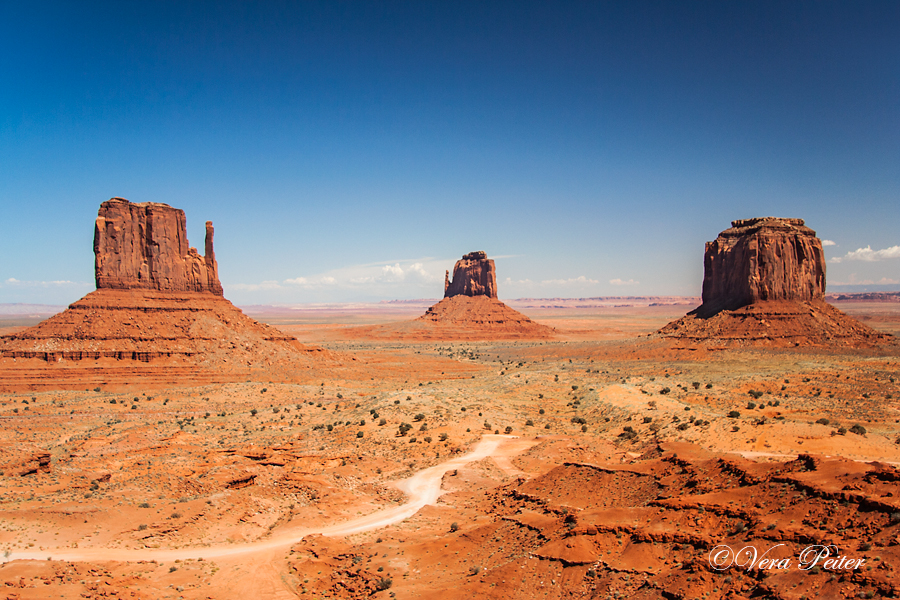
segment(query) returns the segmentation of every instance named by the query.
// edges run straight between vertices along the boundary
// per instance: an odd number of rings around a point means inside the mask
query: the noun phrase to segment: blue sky
[[[827,241],[829,290],[848,284],[900,290],[900,2],[274,2],[261,3],[0,2],[0,291],[0,302],[67,303],[93,289],[92,224],[100,202],[114,196],[165,203],[186,210],[190,242],[202,249],[205,220],[216,225],[216,251],[226,296],[239,304],[333,302],[440,297],[444,272],[464,253],[481,249],[497,259],[500,298],[623,295],[700,295],[703,245],[735,219],[769,215],[802,218]]]

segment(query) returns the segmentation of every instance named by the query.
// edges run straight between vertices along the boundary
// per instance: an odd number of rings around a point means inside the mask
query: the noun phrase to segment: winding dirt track
[[[265,552],[286,548],[302,540],[305,535],[316,534],[331,536],[343,536],[382,528],[409,518],[426,505],[435,503],[442,493],[441,486],[443,475],[449,471],[490,456],[506,459],[499,462],[509,465],[508,458],[539,442],[503,435],[485,435],[470,453],[422,470],[407,479],[397,482],[396,486],[408,496],[404,504],[357,518],[327,526],[283,531],[265,540],[240,545],[220,544],[193,548],[172,550],[156,549],[116,549],[104,548],[76,549],[67,548],[47,549],[37,552],[13,552],[8,557],[0,558],[0,563],[15,560],[37,560],[100,561],[108,560],[123,561],[166,561],[202,558],[207,559]]]

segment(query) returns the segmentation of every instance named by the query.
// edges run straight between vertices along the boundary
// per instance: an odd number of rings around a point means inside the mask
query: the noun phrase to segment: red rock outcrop
[[[705,244],[704,275],[701,306],[659,330],[663,336],[696,342],[724,343],[730,345],[825,346],[869,347],[893,338],[888,334],[881,334],[824,302],[825,280],[825,262],[821,242],[803,220],[767,217],[733,221],[731,228],[721,232],[716,240]]]
[[[205,256],[201,256],[195,248],[189,247],[186,232],[186,219],[183,211],[161,203],[133,203],[121,198],[113,198],[101,204],[95,224],[94,244],[96,285],[98,289],[138,289],[179,292],[207,292],[223,296],[213,249],[213,225],[209,220],[206,224]]]
[[[102,203],[96,223],[94,244],[97,290],[70,305],[66,310],[26,330],[0,337],[0,390],[83,389],[85,382],[118,384],[119,380],[191,383],[201,384],[245,378],[255,369],[279,365],[287,373],[298,373],[321,361],[334,362],[333,354],[320,348],[303,346],[293,337],[250,318],[223,297],[214,254],[212,223],[206,223],[205,257],[187,245],[184,211],[157,203],[134,204],[118,197]]]
[[[487,258],[486,252],[476,251],[465,255],[455,263],[452,281],[449,276],[449,271],[445,272],[444,299],[459,295],[472,296],[486,296],[497,300],[496,268],[493,260]]]
[[[756,302],[785,300],[796,301],[823,300],[825,288],[825,261],[821,242],[814,231],[805,225],[802,219],[765,217],[732,221],[732,227],[720,233],[716,240],[707,243],[705,249],[702,299],[707,311],[736,309]]]

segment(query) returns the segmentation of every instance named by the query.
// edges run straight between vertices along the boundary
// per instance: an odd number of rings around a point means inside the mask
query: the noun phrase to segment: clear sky
[[[900,3],[892,1],[491,2],[55,2],[1,1],[0,11],[0,302],[68,303],[93,289],[92,226],[100,203],[113,196],[165,203],[186,210],[191,244],[203,249],[203,222],[214,221],[220,275],[227,297],[239,304],[333,302],[440,297],[444,270],[465,252],[484,250],[497,261],[500,298],[623,295],[700,295],[703,247],[734,219],[768,215],[803,218],[827,243],[829,291],[854,282],[873,289],[900,289]]]

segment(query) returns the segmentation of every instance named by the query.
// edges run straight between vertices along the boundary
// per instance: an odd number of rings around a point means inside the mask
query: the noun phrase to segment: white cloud
[[[388,293],[388,290],[403,285],[421,287],[435,287],[435,295],[443,290],[437,283],[443,279],[443,269],[453,264],[452,260],[438,260],[427,258],[425,259],[378,262],[344,267],[322,273],[286,279],[282,281],[265,281],[261,283],[241,284],[234,284],[226,286],[230,289],[245,291],[274,290],[295,290],[299,288],[305,290],[321,290],[325,288],[336,288],[358,290],[378,288],[379,293]]]
[[[840,286],[857,285],[896,285],[900,284],[900,280],[884,277],[877,281],[870,279],[863,279],[861,280],[857,279],[857,275],[854,273],[849,276],[848,281],[838,281],[830,282],[830,285]]]
[[[834,246],[838,245],[833,241],[829,240],[825,239],[827,240],[821,240],[822,245],[825,246]]]
[[[627,286],[638,285],[640,282],[633,279],[623,280],[619,278],[609,280],[609,283],[616,286]]]
[[[836,263],[840,263],[844,261],[856,261],[873,262],[895,258],[900,258],[900,245],[878,250],[872,250],[870,246],[852,251],[848,252],[845,256],[832,258],[831,262]]]
[[[590,279],[584,276],[580,276],[576,278],[562,279],[543,280],[539,283],[544,286],[555,285],[589,284],[598,284],[599,280]]]
[[[46,288],[77,287],[86,287],[92,285],[86,282],[75,282],[67,280],[41,281],[24,281],[13,278],[9,278],[0,285],[0,287],[31,288],[39,287]]]

